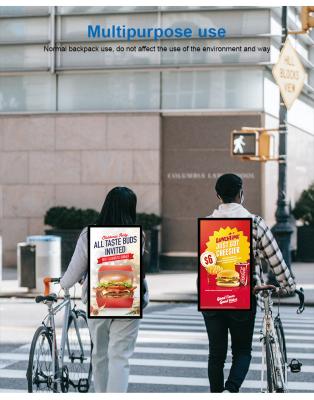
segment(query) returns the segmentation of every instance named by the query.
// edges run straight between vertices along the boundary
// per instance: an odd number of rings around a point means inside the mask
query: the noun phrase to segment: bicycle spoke
[[[82,380],[91,381],[91,341],[89,336],[87,323],[85,318],[81,315],[77,317],[71,317],[69,325],[66,346],[65,359],[66,357],[66,365],[69,371],[69,391],[78,391],[80,388],[80,384]]]
[[[29,367],[31,366],[31,376],[28,376],[29,391],[36,392],[55,392],[55,384],[53,383],[52,358],[50,345],[47,332],[42,327],[35,333],[34,337],[30,356]]]

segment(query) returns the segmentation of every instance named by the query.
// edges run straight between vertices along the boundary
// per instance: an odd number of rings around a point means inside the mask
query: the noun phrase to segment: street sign
[[[257,132],[254,131],[252,132],[233,131],[232,134],[231,146],[232,146],[231,150],[233,156],[241,156],[239,157],[248,156],[256,156],[257,147],[256,146]]]
[[[283,47],[280,54],[279,58],[277,62],[274,66],[272,71],[274,78],[276,82],[279,87],[282,97],[287,109],[290,109],[293,103],[299,95],[303,87],[306,75],[304,68],[295,49],[292,47],[291,43],[288,38],[287,38]]]

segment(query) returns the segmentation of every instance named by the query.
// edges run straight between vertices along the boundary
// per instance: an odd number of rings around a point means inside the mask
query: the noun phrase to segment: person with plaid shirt
[[[209,342],[208,375],[211,392],[238,392],[245,378],[250,366],[256,309],[257,298],[253,295],[253,302],[251,311],[226,310],[210,311],[202,312],[206,327]],[[254,256],[253,285],[259,285],[263,282],[261,263],[262,258],[267,262],[275,277],[283,293],[292,294],[296,288],[295,279],[285,262],[277,243],[270,229],[261,217],[250,213],[242,204],[244,200],[242,179],[234,174],[225,174],[218,179],[215,186],[216,193],[222,204],[207,218],[253,218],[253,250]],[[229,375],[224,384],[224,364],[226,359],[228,346],[228,333],[230,331],[232,352],[232,363]]]

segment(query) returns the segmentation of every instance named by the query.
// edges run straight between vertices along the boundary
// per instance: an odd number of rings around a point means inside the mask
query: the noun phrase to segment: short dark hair
[[[230,203],[234,201],[236,197],[240,192],[242,188],[243,184],[242,179],[238,176],[234,174],[230,173],[223,175],[219,177],[216,183],[215,188],[217,195],[221,198],[224,203]]]
[[[134,192],[130,189],[126,187],[115,187],[108,193],[105,200],[97,222],[100,225],[134,225],[136,222],[136,212],[137,198]]]

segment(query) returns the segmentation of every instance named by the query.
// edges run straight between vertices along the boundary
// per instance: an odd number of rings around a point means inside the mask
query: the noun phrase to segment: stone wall
[[[0,232],[3,237],[4,255],[4,266],[12,266],[16,265],[16,244],[32,234],[44,234],[43,216],[49,207],[59,205],[100,209],[107,192],[116,185],[125,185],[130,187],[138,194],[138,211],[160,213],[160,119],[158,115],[150,114],[70,114],[50,115],[8,116],[0,116]]]
[[[314,183],[314,165],[313,161],[314,145],[314,136],[309,127],[309,131],[305,131],[288,123],[287,146],[287,198],[293,207],[304,189],[307,189],[310,184]],[[271,227],[275,222],[275,212],[277,207],[278,189],[278,162],[265,163],[263,167],[263,212],[267,222]],[[264,117],[266,127],[271,128],[277,128],[279,123],[277,118],[267,114]],[[275,134],[276,138],[275,145],[277,149],[278,146],[278,134]]]

